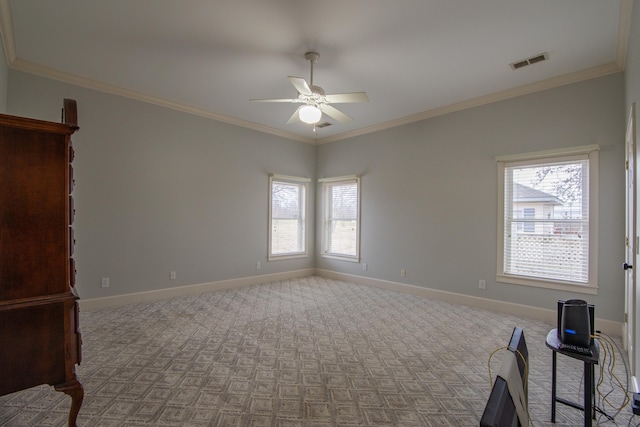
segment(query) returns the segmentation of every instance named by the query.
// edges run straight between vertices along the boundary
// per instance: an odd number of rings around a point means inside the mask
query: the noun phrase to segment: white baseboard
[[[207,283],[168,288],[142,292],[118,295],[91,299],[83,299],[79,300],[81,310],[86,311],[94,311],[104,308],[113,307],[136,303],[159,300],[188,295],[196,295],[213,291],[241,287],[263,283],[294,278],[309,276],[315,274],[315,268],[306,269],[286,272],[219,281]]]
[[[412,285],[341,273],[328,270],[316,269],[316,275],[375,287],[423,297],[431,298],[470,306],[495,312],[527,317],[537,320],[547,322],[553,325],[557,325],[557,311],[519,304],[455,293]],[[621,336],[623,323],[604,319],[595,318],[595,328],[611,336]]]
[[[413,295],[437,299],[484,309],[496,312],[527,317],[547,322],[554,326],[557,321],[557,315],[556,311],[526,305],[494,300],[411,285],[320,269],[309,268],[300,270],[234,279],[177,287],[91,299],[83,299],[79,301],[81,310],[90,311],[136,303],[152,301],[188,295],[195,295],[219,290],[242,287],[251,285],[314,275],[357,283]],[[623,323],[609,320],[596,318],[596,329],[610,335],[621,336]]]

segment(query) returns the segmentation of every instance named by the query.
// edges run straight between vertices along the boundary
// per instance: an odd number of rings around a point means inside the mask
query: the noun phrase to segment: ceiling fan
[[[271,102],[294,103],[301,104],[287,122],[289,124],[298,121],[314,125],[320,121],[323,113],[339,122],[347,122],[353,119],[330,104],[344,103],[367,102],[370,100],[365,92],[344,93],[338,94],[325,94],[324,90],[319,86],[313,84],[313,68],[319,57],[319,54],[315,52],[307,52],[304,57],[310,61],[311,71],[309,85],[303,78],[288,76],[289,80],[298,92],[298,97],[290,99],[283,98],[273,99],[251,99],[251,101],[260,102]]]

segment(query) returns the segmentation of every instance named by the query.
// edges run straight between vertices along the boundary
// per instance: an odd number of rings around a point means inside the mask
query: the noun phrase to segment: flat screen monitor
[[[491,392],[480,421],[480,427],[521,427],[516,411],[516,408],[509,392],[507,381],[500,377],[497,377],[492,388]],[[519,327],[515,327],[509,342],[509,351],[516,353],[516,362],[521,376],[526,398],[526,389],[528,356],[528,352],[523,330]],[[522,356],[517,354],[516,349]]]

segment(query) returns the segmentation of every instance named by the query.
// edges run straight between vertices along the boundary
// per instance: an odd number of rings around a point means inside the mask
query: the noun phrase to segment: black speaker
[[[573,345],[581,347],[589,347],[593,333],[593,306],[582,300],[572,299],[573,300],[561,301],[558,302],[559,317],[558,332],[560,340],[563,344]]]

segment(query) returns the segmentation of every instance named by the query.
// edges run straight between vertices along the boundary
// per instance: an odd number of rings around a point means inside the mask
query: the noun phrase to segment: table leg
[[[552,399],[551,406],[551,422],[555,424],[556,410],[556,365],[557,361],[555,350],[552,353],[552,378],[551,401]]]
[[[68,395],[72,398],[72,402],[69,414],[68,423],[68,427],[77,427],[76,421],[81,406],[83,401],[84,395],[84,389],[81,383],[75,379],[73,380],[62,384],[58,384],[54,386],[55,390],[62,392]]]
[[[596,420],[596,406],[595,408],[596,398],[595,400],[596,395],[595,388],[596,384],[595,373],[595,365],[591,363],[591,369],[592,389],[592,399],[593,405],[592,418]]]
[[[585,421],[584,423],[585,427],[592,427],[593,410],[592,405],[593,385],[593,372],[591,364],[585,362],[584,365],[585,387],[584,388],[584,415]]]

